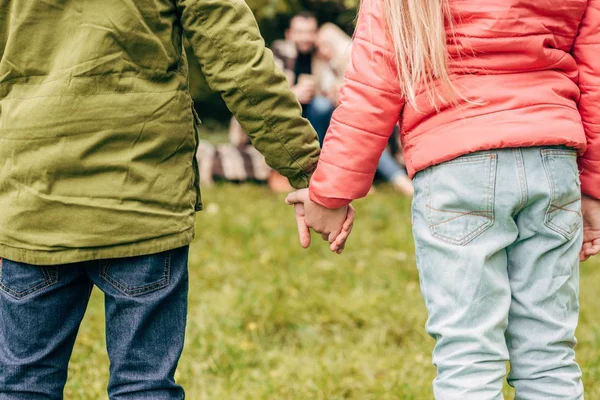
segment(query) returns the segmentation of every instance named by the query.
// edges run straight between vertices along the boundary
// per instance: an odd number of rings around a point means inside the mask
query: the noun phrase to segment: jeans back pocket
[[[578,232],[582,225],[581,198],[581,191],[579,174],[577,162],[577,154],[575,150],[563,149],[545,149],[541,151],[542,160],[550,188],[551,196],[545,219],[546,226],[570,240]]]
[[[46,267],[17,262],[6,259],[0,259],[0,290],[14,298],[19,300],[39,292],[57,283],[58,283],[58,267]]]
[[[113,287],[127,296],[133,297],[147,294],[169,286],[171,266],[171,258],[173,250],[162,253],[140,256],[117,259],[104,260],[100,269],[100,276]]]
[[[486,152],[481,152],[460,157],[454,160],[431,167],[426,170],[427,190],[426,217],[432,235],[451,244],[460,245],[465,245],[474,239],[494,224],[494,204],[497,157],[496,153]]]

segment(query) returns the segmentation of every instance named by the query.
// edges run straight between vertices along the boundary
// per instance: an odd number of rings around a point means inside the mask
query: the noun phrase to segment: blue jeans
[[[104,260],[57,266],[34,266],[3,259],[0,265],[0,400],[62,400],[68,365],[78,330],[86,309],[93,285],[99,287],[105,294],[107,349],[111,364],[108,393],[111,400],[169,399],[184,399],[184,390],[174,382],[174,373],[183,348],[187,309],[188,274],[187,268],[188,246],[158,254],[121,259]]]
[[[510,360],[511,369],[507,382],[516,389],[516,399],[538,400],[557,399],[574,400],[583,398],[581,371],[575,360],[575,331],[578,320],[578,256],[582,243],[581,195],[575,150],[550,146],[545,148],[504,149],[470,154],[419,172],[414,179],[413,226],[422,292],[429,314],[426,330],[437,341],[432,358],[438,372],[434,384],[435,398],[445,400],[502,400],[502,382],[505,376],[505,361]]]
[[[304,115],[309,121],[317,133],[319,140],[322,145],[331,121],[331,120],[335,107],[329,99],[317,96],[312,101],[312,102],[304,106]]]

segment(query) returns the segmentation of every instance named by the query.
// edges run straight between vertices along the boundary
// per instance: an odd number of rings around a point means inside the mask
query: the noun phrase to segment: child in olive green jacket
[[[174,381],[174,372],[183,344],[187,302],[187,246],[194,237],[195,212],[202,209],[195,157],[198,122],[188,90],[188,70],[182,43],[183,34],[188,38],[211,87],[220,93],[269,165],[287,177],[294,188],[306,188],[320,153],[315,132],[301,115],[301,109],[260,34],[253,15],[243,0],[0,0],[0,258],[0,399],[61,399],[71,350],[93,285],[98,286],[106,295],[107,343],[111,362],[110,399],[182,399],[183,391]]]

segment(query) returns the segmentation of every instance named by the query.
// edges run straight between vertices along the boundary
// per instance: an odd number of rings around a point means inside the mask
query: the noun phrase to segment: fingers
[[[599,253],[600,253],[600,238],[597,239],[593,241],[592,249],[590,249],[594,252],[594,256],[595,255]]]
[[[338,231],[330,233],[329,238],[328,236],[328,241],[330,245],[330,251],[340,254],[342,254],[338,252],[340,248],[340,247],[341,246],[337,245],[337,240],[340,235],[343,231],[339,230]]]
[[[343,224],[338,228],[330,233],[328,240],[330,244],[333,244],[343,231],[348,219],[348,210],[346,213],[346,219],[345,219]]]
[[[330,250],[335,253],[339,255],[341,255],[343,252],[345,248],[346,243],[344,243],[340,246],[337,246],[335,243],[331,245]],[[333,247],[336,246],[335,248]]]
[[[336,252],[339,255],[341,255],[345,249],[346,243],[345,241],[341,246],[341,247],[338,248]]]
[[[594,256],[600,253],[600,239],[593,240],[595,241],[585,243],[589,246],[584,246],[583,252],[587,259],[588,257]]]
[[[589,256],[586,256],[584,251],[582,250],[580,253],[579,258],[580,262],[583,262],[588,260],[589,258]]]
[[[299,203],[305,203],[305,202],[308,198],[308,189],[303,189],[290,193],[286,198],[286,204],[291,205]]]
[[[591,246],[591,242],[584,242],[581,249],[579,258],[580,262],[581,262],[588,261],[586,260],[590,257],[587,255],[586,255],[589,250],[589,249]]]
[[[354,224],[355,215],[356,213],[354,208],[350,205],[348,209],[348,212],[343,227],[343,231],[348,231],[349,233],[352,229]]]
[[[331,243],[330,250],[341,255],[345,248],[346,248],[346,244],[354,226],[354,217],[357,213],[351,205],[348,209],[348,213],[342,227],[342,231],[336,236],[333,242],[329,242]]]
[[[591,240],[584,242],[579,258],[581,262],[586,261],[591,257],[596,255],[600,253],[600,237],[599,239]]]
[[[342,228],[342,230],[332,242],[330,247],[331,251],[336,252],[340,255],[345,248],[346,243],[352,231],[354,223],[355,213],[354,208],[350,205],[348,209],[347,216]]]
[[[311,239],[309,227],[306,224],[304,218],[304,207],[302,203],[298,204],[295,204],[294,209],[295,207],[295,214],[298,230],[299,237],[301,246],[305,249],[309,247],[311,243]]]
[[[339,254],[344,250],[346,242],[352,230],[354,221],[355,211],[350,205],[345,212],[345,218],[341,226],[332,232],[327,226],[326,221],[320,221],[318,217],[313,225],[310,221],[309,216],[314,217],[314,210],[307,216],[306,207],[311,205],[308,189],[303,189],[289,194],[286,198],[287,205],[295,205],[295,209],[296,219],[300,241],[303,248],[309,247],[311,242],[310,231],[311,228],[321,234],[321,238],[329,243],[331,251]],[[329,210],[330,217],[336,218],[340,218],[340,212],[344,215],[342,210]],[[320,215],[317,207],[316,215]],[[324,219],[323,215],[320,219]]]
[[[341,242],[345,242],[349,235],[349,231],[347,231],[343,229],[337,231],[330,234],[328,239],[329,243],[333,246],[337,244],[341,244]]]
[[[347,242],[350,236],[352,231],[352,227],[348,230],[343,230],[335,239],[330,245],[330,249],[332,252],[336,252],[341,255],[341,250],[345,249],[346,245]]]
[[[326,242],[327,241],[330,243],[328,244],[333,244],[342,231],[341,230],[337,230],[332,232],[327,236]]]
[[[334,242],[332,242],[330,246],[330,250],[333,252],[338,252],[336,253],[341,254],[340,249],[343,251],[345,248],[346,243],[351,233],[352,229],[351,227],[349,230],[344,230],[335,238]]]

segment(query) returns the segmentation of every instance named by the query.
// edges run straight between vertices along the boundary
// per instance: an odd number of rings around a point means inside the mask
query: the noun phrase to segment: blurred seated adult
[[[317,132],[322,145],[334,110],[339,105],[339,94],[346,68],[349,64],[352,40],[342,29],[332,23],[325,23],[319,30],[316,18],[311,13],[303,12],[292,18],[289,29],[285,32],[286,40],[276,41],[273,46],[276,62],[285,72],[292,88],[303,107],[305,115]],[[202,142],[198,152],[198,163],[200,167],[202,183],[206,185],[215,180],[222,180],[238,182],[251,181],[266,181],[272,191],[282,193],[288,192],[292,190],[286,178],[269,168],[260,154],[253,149],[246,134],[236,120],[232,118],[229,129],[230,143],[216,146],[206,142]],[[390,145],[382,155],[378,168],[378,177],[390,183],[396,191],[408,196],[412,196],[413,188],[402,159],[402,153],[399,143],[399,134],[397,126],[390,140]]]
[[[317,44],[318,58],[327,63],[329,67],[322,72],[321,83],[324,95],[333,103],[336,108],[339,104],[339,95],[345,72],[350,62],[352,41],[350,36],[346,34],[343,30],[336,25],[331,23],[325,23],[320,28],[317,35]]]
[[[339,95],[346,69],[350,62],[352,39],[340,28],[336,24],[326,23],[320,29],[317,35],[318,58],[327,62],[329,67],[322,76],[322,86],[327,97],[337,108],[339,104]],[[380,158],[377,171],[378,177],[392,184],[393,188],[397,191],[408,196],[412,197],[414,191],[412,183],[403,164],[402,155],[399,139],[399,129],[397,125],[390,139],[390,144]],[[319,134],[319,139],[322,145],[325,135]]]
[[[316,17],[311,12],[302,12],[292,17],[289,27],[285,32],[285,40],[275,41],[271,47],[278,65],[285,71],[292,90],[296,95],[303,108],[303,114],[311,123],[320,137],[324,137],[329,125],[335,105],[327,95],[331,88],[332,78],[335,74],[328,61],[323,59],[317,50],[317,41],[319,26]]]

